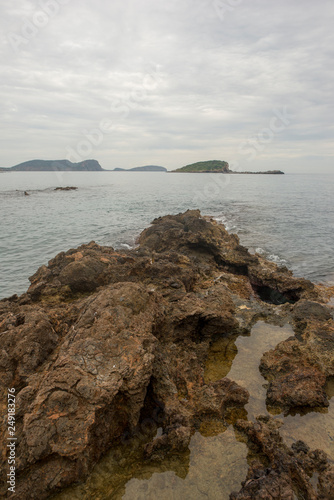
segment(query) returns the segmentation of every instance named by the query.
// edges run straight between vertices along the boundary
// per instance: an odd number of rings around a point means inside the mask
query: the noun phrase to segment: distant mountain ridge
[[[86,160],[77,163],[73,163],[68,160],[42,160],[37,159],[24,162],[9,168],[1,168],[0,171],[104,171],[99,162],[93,159]]]
[[[165,167],[153,165],[145,165],[147,166],[135,167],[130,169],[116,168],[112,171],[124,171],[128,172],[137,171],[159,172],[167,172],[167,170]]]

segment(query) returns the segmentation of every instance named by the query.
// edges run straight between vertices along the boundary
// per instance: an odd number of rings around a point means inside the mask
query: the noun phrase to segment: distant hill
[[[77,163],[73,163],[68,160],[31,160],[14,166],[10,168],[2,168],[1,171],[103,171],[101,165],[95,160],[90,159]]]
[[[174,172],[178,172],[201,173],[230,173],[229,165],[226,161],[214,160],[204,161],[191,164],[185,166],[173,171]]]
[[[167,172],[167,170],[165,167],[153,165],[146,165],[148,166],[135,167],[130,169],[116,168],[112,171],[124,171],[128,172],[139,171],[158,172]]]
[[[191,164],[177,169],[172,171],[178,173],[178,172],[191,173],[216,173],[239,174],[283,174],[285,173],[279,170],[265,171],[253,172],[245,171],[243,172],[233,171],[229,169],[229,165],[226,161],[214,160],[204,161]]]

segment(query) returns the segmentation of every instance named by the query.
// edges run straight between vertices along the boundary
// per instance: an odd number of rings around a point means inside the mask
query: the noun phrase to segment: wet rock
[[[269,387],[267,393],[267,404],[271,406],[277,406],[287,411],[300,407],[327,407],[329,403],[326,391],[326,381],[334,375],[334,323],[332,319],[325,321],[314,319],[314,313],[304,317],[305,322],[302,333],[279,344],[275,349],[264,354],[260,366],[261,373],[269,382]],[[312,309],[319,316],[327,318],[326,310],[319,303],[320,309],[316,308],[312,305]]]
[[[17,400],[17,492],[11,499],[46,498],[73,482],[82,481],[104,453],[125,439],[135,439],[160,428],[160,435],[145,443],[146,461],[162,460],[187,447],[191,436],[200,428],[214,422],[224,425],[231,414],[241,412],[249,397],[247,390],[225,377],[213,382],[204,380],[205,365],[212,342],[248,332],[256,320],[267,318],[278,324],[294,320],[298,335],[264,356],[261,367],[270,384],[268,394],[270,401],[287,407],[325,405],[324,383],[333,373],[333,323],[320,303],[327,294],[308,281],[294,278],[290,272],[249,253],[240,243],[237,235],[231,235],[220,225],[196,211],[188,211],[183,214],[159,218],[139,237],[139,248],[119,252],[92,242],[59,254],[30,278],[31,284],[26,294],[0,301],[0,386],[4,395],[8,387],[15,387]],[[284,470],[274,469],[268,483],[279,482],[280,494],[289,494],[290,478],[283,484]],[[323,491],[330,478],[330,471],[326,468],[321,477]],[[6,499],[6,483],[1,484],[0,495]],[[0,430],[2,442],[6,440],[4,425]],[[2,455],[2,467],[6,468],[6,457]],[[302,315],[305,325],[299,327]]]
[[[306,300],[302,300],[294,306],[293,312],[293,316],[296,321],[304,321],[311,318],[320,321],[326,321],[332,319],[331,313],[328,308],[321,304],[314,302]]]
[[[59,274],[59,280],[61,284],[70,287],[71,292],[76,293],[92,292],[99,286],[99,276],[102,272],[104,267],[102,262],[94,259],[82,258],[82,260],[69,263]]]
[[[235,235],[230,235],[223,227],[212,220],[201,217],[199,210],[189,210],[183,214],[175,216],[165,216],[154,220],[151,227],[143,231],[138,241],[143,246],[160,253],[173,250],[197,258],[199,262],[208,259],[210,263],[214,263],[221,269],[225,268],[229,270],[233,270],[236,274],[247,274],[247,265],[256,261],[256,258],[249,253],[246,248],[239,245],[239,238]]]
[[[270,383],[267,393],[267,404],[270,406],[277,406],[286,409],[321,407],[325,407],[329,405],[328,399],[325,390],[326,377],[320,371],[313,367],[307,366],[306,367],[294,366],[292,372],[279,377],[274,381]]]
[[[168,429],[166,433],[161,436],[156,438],[151,442],[145,446],[144,453],[144,457],[153,461],[160,461],[165,460],[166,456],[172,454],[176,452],[181,452],[187,449],[189,444],[192,432],[191,428],[183,426],[179,426],[175,428]]]
[[[280,422],[268,417],[259,417],[256,423],[238,420],[236,427],[246,438],[247,444],[251,451],[249,455],[251,460],[247,476],[240,492],[229,495],[231,500],[286,499],[305,498],[311,500],[321,499],[326,500],[333,498],[332,493],[334,489],[334,468],[322,451],[318,450],[312,451],[303,443],[299,441],[293,445],[291,449],[284,444],[279,433]],[[318,484],[314,486],[311,479],[314,474],[318,474]]]

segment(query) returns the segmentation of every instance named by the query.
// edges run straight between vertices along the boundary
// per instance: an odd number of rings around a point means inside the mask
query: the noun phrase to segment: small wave
[[[274,254],[270,254],[267,258],[271,261],[276,263],[281,266],[287,265],[288,261],[283,258],[282,258],[279,256]]]
[[[228,221],[226,217],[222,216],[218,216],[220,217],[213,217],[214,220],[220,224],[224,225],[225,229],[229,232],[233,231],[236,232],[237,232],[237,226],[230,221]]]
[[[126,243],[121,243],[117,246],[120,248],[121,248],[125,249],[130,250],[136,247],[130,245]]]
[[[214,217],[214,220],[219,223],[224,225],[225,227],[226,222],[226,218],[224,217]]]
[[[112,246],[114,249],[119,250],[132,250],[138,247],[138,244],[136,244],[136,239],[134,238],[130,238],[126,239],[127,242],[120,240],[113,240],[111,241],[110,239],[103,241],[102,245]]]
[[[268,260],[275,263],[280,266],[284,266],[288,264],[288,261],[285,259],[275,254],[271,253],[260,247],[256,247],[254,253],[256,253],[264,257]]]

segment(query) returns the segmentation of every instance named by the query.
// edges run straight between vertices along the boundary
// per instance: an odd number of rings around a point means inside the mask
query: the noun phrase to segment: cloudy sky
[[[1,42],[1,149],[0,166],[8,167],[33,158],[82,160],[95,157],[104,168],[130,167],[148,164],[162,165],[170,169],[201,160],[219,159],[228,161],[235,170],[263,170],[277,168],[290,172],[332,172],[334,165],[333,149],[334,5],[332,0],[192,0],[79,0],[16,0],[0,4]]]

